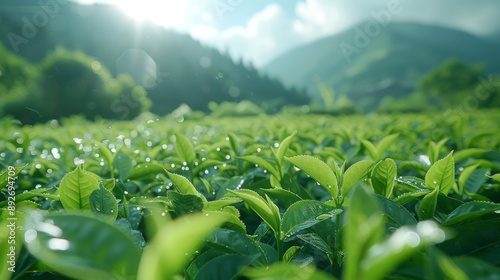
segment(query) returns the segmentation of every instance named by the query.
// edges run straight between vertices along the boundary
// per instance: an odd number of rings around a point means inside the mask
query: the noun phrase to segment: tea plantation
[[[0,198],[0,279],[339,279],[500,279],[500,110],[489,110],[464,114],[444,113],[405,115],[378,115],[337,117],[317,115],[285,115],[221,118],[208,117],[196,119],[166,117],[159,119],[143,115],[134,121],[122,122],[99,121],[89,122],[77,117],[35,126],[21,126],[10,119],[0,119],[0,181],[2,188]]]

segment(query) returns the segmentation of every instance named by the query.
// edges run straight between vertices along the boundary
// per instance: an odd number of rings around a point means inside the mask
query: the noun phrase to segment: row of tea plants
[[[235,119],[211,118],[196,120],[140,118],[132,122],[89,122],[76,118],[34,126],[20,126],[10,119],[0,120],[0,178],[1,190],[0,279],[231,279],[500,279],[500,154],[499,111],[478,111],[466,116],[447,114],[437,115],[357,116],[343,117],[279,115]]]

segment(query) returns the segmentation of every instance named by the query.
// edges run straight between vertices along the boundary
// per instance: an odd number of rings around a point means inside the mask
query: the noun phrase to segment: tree
[[[44,101],[40,110],[46,118],[59,118],[82,113],[87,119],[93,119],[98,116],[108,118],[131,119],[147,109],[150,103],[143,88],[138,86],[127,76],[122,76],[114,80],[108,70],[98,61],[80,52],[70,52],[59,48],[42,62],[40,69],[41,73],[41,85]]]
[[[38,72],[35,66],[32,65],[23,59],[15,55],[8,51],[0,44],[0,117],[6,115],[13,115],[24,123],[32,123],[40,120],[39,115],[32,108],[41,101],[40,91],[36,83],[38,76]]]
[[[484,72],[484,66],[470,66],[455,59],[450,59],[438,67],[428,73],[420,80],[419,89],[423,92],[430,95],[438,100],[441,105],[447,107],[461,104],[467,96],[473,95],[476,87],[478,86],[480,82],[479,78]]]

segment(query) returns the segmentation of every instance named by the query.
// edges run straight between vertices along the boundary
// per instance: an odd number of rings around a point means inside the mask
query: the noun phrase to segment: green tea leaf
[[[329,255],[333,255],[334,253],[333,249],[328,245],[326,241],[321,238],[318,234],[314,233],[305,233],[307,234],[303,234],[297,235],[298,238],[314,247],[315,248]]]
[[[287,280],[291,279],[310,280],[334,280],[337,278],[330,276],[332,275],[327,275],[311,266],[301,266],[297,264],[291,263],[286,264],[281,262],[269,267],[253,268],[246,269],[243,273],[245,277],[255,280]]]
[[[367,149],[368,153],[372,160],[376,161],[380,160],[393,142],[398,138],[399,134],[393,134],[385,137],[379,141],[376,145],[366,140],[361,140],[362,145]]]
[[[296,194],[290,191],[283,189],[263,189],[264,192],[272,198],[276,199],[282,203],[287,207],[298,201],[302,200],[303,199]]]
[[[364,146],[368,153],[368,156],[373,160],[377,160],[378,158],[378,154],[377,149],[375,145],[369,141],[362,138],[361,143]]]
[[[216,166],[221,166],[225,163],[223,161],[211,159],[209,159],[202,161],[202,162],[193,168],[193,174],[197,174],[203,171],[213,167]]]
[[[184,176],[173,173],[171,173],[164,169],[164,170],[167,174],[179,191],[180,193],[185,194],[189,194],[198,196],[203,202],[207,201],[205,197],[197,191],[193,184],[186,178]]]
[[[414,190],[418,190],[427,189],[425,186],[425,181],[422,179],[416,177],[410,176],[400,176],[395,179],[397,183],[405,185],[410,187],[414,189]]]
[[[496,174],[489,177],[496,181],[499,182],[500,182],[500,174]]]
[[[9,170],[6,170],[0,174],[0,189],[2,189],[7,185],[9,177],[14,178],[18,176],[21,172],[21,171],[25,169],[29,164],[26,164],[26,165],[18,167],[14,167],[13,173],[14,171],[14,176],[9,176]],[[11,172],[12,174],[12,171]]]
[[[285,138],[280,144],[276,153],[276,159],[280,167],[281,166],[282,166],[284,158],[285,155],[288,149],[290,144],[293,140],[295,138],[296,132],[296,130],[293,134]]]
[[[397,167],[395,162],[391,159],[385,159],[377,164],[374,168],[372,172],[371,180],[375,193],[391,198],[397,172]]]
[[[170,222],[159,231],[144,252],[140,262],[138,273],[138,279],[174,279],[175,275],[180,273],[196,251],[204,244],[205,238],[208,234],[216,229],[226,221],[223,217],[213,214],[206,215],[205,213],[187,215]]]
[[[98,180],[98,182],[102,182],[104,187],[108,190],[110,191],[114,191],[113,190],[115,186],[115,179],[111,178],[112,179]]]
[[[48,265],[55,271],[72,278],[85,279],[131,279],[136,275],[141,254],[131,238],[113,225],[95,218],[76,214],[51,214],[43,216],[38,212],[32,212],[26,222],[26,231],[24,235],[24,242],[31,254]]]
[[[158,174],[162,173],[164,169],[161,165],[152,163],[147,163],[145,164],[140,164],[134,167],[134,169],[129,172],[126,178],[126,179],[133,180],[140,180],[146,178],[150,176],[155,176]]]
[[[428,153],[431,164],[434,164],[439,158],[440,153],[442,148],[444,145],[449,139],[450,138],[445,138],[436,143],[432,141],[429,144]]]
[[[330,194],[334,198],[336,198],[338,193],[338,186],[336,177],[333,172],[328,165],[319,159],[315,158],[311,156],[303,155],[291,157],[285,157],[286,160],[290,162],[297,167],[305,172],[325,188]]]
[[[75,170],[65,175],[61,181],[59,189],[60,196],[60,200],[63,206],[67,210],[82,210],[80,209],[91,210],[90,205],[89,198],[92,192],[100,188],[99,187],[97,180],[91,175],[88,172],[84,171],[80,164]]]
[[[293,257],[301,248],[300,246],[290,246],[286,251],[283,256],[283,262],[285,263],[289,263]]]
[[[185,136],[179,133],[175,133],[175,147],[178,155],[180,159],[188,164],[193,164],[196,158],[196,154],[192,144]]]
[[[486,182],[487,178],[486,174],[489,172],[489,169],[481,168],[478,169],[479,165],[473,165],[465,168],[460,174],[458,182],[459,189],[459,193],[463,193],[465,190],[467,193],[476,194],[480,190],[482,185]]]
[[[171,200],[174,210],[177,215],[182,215],[197,212],[201,212],[203,208],[203,200],[199,197],[195,195],[189,194],[184,194],[178,193],[174,191],[167,191],[167,198]]]
[[[230,144],[231,148],[235,154],[236,155],[240,154],[239,153],[239,143],[238,138],[234,133],[230,132],[227,137],[228,140]]]
[[[265,194],[265,199],[266,197],[267,204],[269,207],[273,216],[278,223],[278,228],[281,232],[281,215],[279,209],[279,207],[271,200],[267,194]],[[275,231],[277,237],[279,232],[280,231]]]
[[[454,261],[443,253],[433,248],[426,250],[435,256],[430,257],[432,262],[439,267],[442,272],[442,276],[447,279],[464,280],[468,280],[469,278],[462,269],[462,266],[457,266]]]
[[[15,196],[15,200],[16,204],[36,197],[49,198],[47,199],[59,200],[60,196],[56,194],[52,194],[51,192],[54,192],[50,189],[42,188],[40,189],[36,189],[26,192],[21,193]],[[9,203],[9,200],[5,200],[0,202],[0,208],[6,207]]]
[[[202,267],[206,265],[206,263],[215,258],[224,255],[224,253],[222,252],[211,249],[209,249],[195,257],[193,261],[189,264],[189,266],[186,270],[184,275],[185,279],[194,279],[199,272],[199,271]]]
[[[209,201],[205,203],[204,204],[203,210],[208,211],[217,211],[221,210],[225,207],[231,205],[241,202],[241,199],[232,197],[225,197],[218,200],[213,201]]]
[[[369,172],[374,163],[372,160],[362,160],[350,166],[346,171],[343,176],[343,178],[341,190],[342,196],[346,196],[347,194],[353,186],[364,178]]]
[[[329,206],[321,202],[312,200],[303,200],[293,204],[288,208],[283,216],[282,225],[282,231],[285,236],[291,235],[293,232],[297,232],[304,229],[308,228],[320,222],[317,218],[322,215],[334,212],[336,209],[335,207]]]
[[[377,244],[370,248],[362,261],[360,266],[359,279],[382,279],[400,264],[424,247],[430,245],[443,242],[446,238],[446,233],[438,227],[436,223],[429,221],[418,223],[414,228],[407,227],[403,227],[397,230],[386,241]]]
[[[418,208],[418,212],[417,213],[420,220],[423,220],[432,219],[436,210],[438,196],[439,194],[439,189],[437,188],[431,192],[425,195],[420,204]]]
[[[500,268],[478,258],[467,256],[461,256],[452,259],[456,266],[460,268],[470,279],[496,279],[500,273]]]
[[[112,168],[113,164],[113,155],[112,153],[107,146],[102,143],[98,141],[93,141],[93,142],[98,148],[103,158],[105,159],[106,163],[109,167],[110,168]]]
[[[500,252],[498,245],[500,244],[500,219],[492,219],[490,220],[470,220],[465,223],[458,223],[452,226],[455,237],[439,245],[440,249],[449,255],[458,256],[473,256],[478,257],[496,265],[500,264],[498,256]]]
[[[384,218],[378,207],[378,205],[372,194],[366,186],[359,184],[354,189],[350,206],[347,210],[346,221],[348,221],[343,233],[343,240],[344,248],[347,253],[345,258],[344,279],[351,280],[364,279],[359,276],[359,270],[361,263],[369,248],[375,245],[382,239],[383,233]]]
[[[229,209],[231,209],[227,207],[222,211],[202,211],[206,214],[211,215],[217,215],[225,219],[226,221],[224,225],[224,228],[226,228],[242,234],[246,234],[246,225],[240,220],[238,216],[233,213],[227,212],[224,211]]]
[[[483,149],[472,148],[470,149],[466,149],[457,151],[454,155],[454,159],[456,163],[460,163],[469,158],[480,158],[484,156],[488,151],[489,150]]]
[[[236,191],[230,190],[227,191],[240,198],[269,226],[275,233],[280,233],[281,216],[275,214],[275,210],[271,208],[267,201],[263,199],[260,195],[253,191],[245,189],[241,189]]]
[[[489,202],[477,201],[469,202],[465,203],[458,207],[449,214],[443,223],[444,226],[448,226],[465,221],[474,219],[481,216],[500,210],[500,204],[497,204]]]
[[[118,178],[124,183],[129,173],[133,170],[132,161],[129,156],[128,156],[122,152],[118,152],[115,156],[114,161],[114,166],[116,169],[118,173]]]
[[[118,205],[116,199],[113,194],[100,183],[98,189],[92,192],[89,198],[90,203],[90,207],[93,213],[102,217],[107,221],[111,222],[115,221],[118,215]]]
[[[430,193],[431,191],[427,189],[423,189],[412,192],[406,193],[405,193],[395,198],[394,197],[394,201],[402,205],[403,205],[418,198],[426,195]]]
[[[267,262],[267,264],[272,264],[278,262],[278,253],[275,248],[265,243],[259,242],[259,244],[263,251],[265,255],[265,258]]]
[[[437,188],[438,189],[445,194],[448,194],[455,182],[454,180],[455,176],[454,161],[453,156],[453,152],[450,152],[446,157],[440,160],[433,164],[427,173],[425,179],[426,187],[432,190]]]
[[[380,140],[378,144],[377,143],[377,148],[378,158],[375,160],[380,160],[384,154],[398,137],[399,137],[399,134],[391,134],[393,135],[389,135]]]
[[[309,191],[308,191],[303,187],[298,184],[296,179],[290,174],[284,174],[280,184],[284,189],[293,193],[298,196],[302,199],[312,199],[312,197]]]
[[[260,255],[248,256],[229,254],[226,255],[219,256],[209,261],[203,266],[200,269],[194,280],[209,280],[232,279],[236,279],[243,269],[253,263]]]
[[[228,254],[234,254],[250,256],[258,256],[259,258],[264,257],[264,252],[256,241],[249,237],[244,233],[242,233],[227,229],[218,229],[210,234],[207,238],[207,245],[217,250],[222,251]]]
[[[242,159],[249,162],[257,165],[261,168],[265,170],[266,170],[277,179],[280,180],[281,178],[280,172],[269,162],[266,160],[257,156],[249,155],[250,156],[245,156],[239,157]]]
[[[406,226],[413,225],[417,224],[417,221],[411,213],[405,208],[398,203],[392,200],[387,198],[380,195],[375,195],[375,197],[381,210],[387,218],[391,220],[400,226]]]

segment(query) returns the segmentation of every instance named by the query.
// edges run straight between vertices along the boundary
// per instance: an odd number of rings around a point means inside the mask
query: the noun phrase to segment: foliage
[[[385,113],[418,113],[423,112],[434,111],[437,109],[435,104],[432,104],[429,99],[429,96],[421,92],[415,92],[410,95],[398,98],[387,96],[382,99],[377,109],[378,112]]]
[[[133,81],[125,76],[120,76],[117,80],[113,80],[111,74],[96,60],[87,56],[80,52],[70,52],[59,48],[53,53],[45,58],[40,67],[41,74],[44,78],[41,83],[44,100],[48,100],[39,109],[45,117],[51,119],[57,119],[75,114],[83,114],[86,118],[93,119],[97,116],[112,118],[131,119],[147,108],[148,104],[145,89],[136,86]]]
[[[305,279],[486,279],[500,275],[498,258],[500,195],[500,137],[492,132],[500,112],[489,110],[453,118],[443,115],[373,115],[368,117],[294,116],[287,115],[242,117],[236,122],[233,117],[221,118],[208,117],[194,121],[168,117],[160,119],[139,119],[129,122],[98,120],[93,124],[81,118],[69,118],[62,122],[21,128],[7,119],[1,119],[0,154],[0,182],[2,186],[0,201],[1,226],[6,228],[11,210],[17,218],[16,272],[0,274],[1,279],[51,279],[67,277],[77,279],[286,279],[296,276]],[[8,252],[2,245],[0,258],[4,263]],[[0,243],[5,245],[9,237],[2,233]],[[9,202],[8,196],[15,197],[15,210]],[[16,176],[15,183],[10,184],[12,174]]]
[[[96,60],[80,52],[70,52],[59,47],[44,59],[38,67],[32,65],[6,50],[0,49],[5,56],[4,61],[0,61],[0,67],[4,68],[0,77],[0,91],[3,110],[0,110],[0,115],[10,115],[17,118],[24,123],[42,122],[52,119],[59,119],[73,115],[80,114],[89,119],[99,117],[117,119],[131,119],[148,109],[151,104],[144,89],[136,84],[128,75],[120,75],[114,80],[108,70]]]
[[[39,118],[32,111],[26,110],[26,107],[33,108],[39,102],[41,98],[39,89],[36,84],[39,74],[35,67],[20,57],[13,55],[0,44],[0,116],[11,115],[16,115],[22,122],[28,122],[32,117]]]
[[[440,100],[444,106],[456,105],[463,101],[466,96],[472,94],[481,81],[478,78],[484,73],[484,67],[478,66],[473,67],[463,63],[455,59],[451,59],[446,61],[441,65],[423,76],[419,84],[419,88],[424,92],[431,94],[436,100]],[[485,102],[482,106],[486,106],[489,102]]]
[[[212,103],[208,104],[211,111],[212,111],[211,116],[216,117],[237,117],[252,116],[256,116],[265,113],[261,108],[249,101],[242,101],[238,103],[226,102],[220,104]]]

